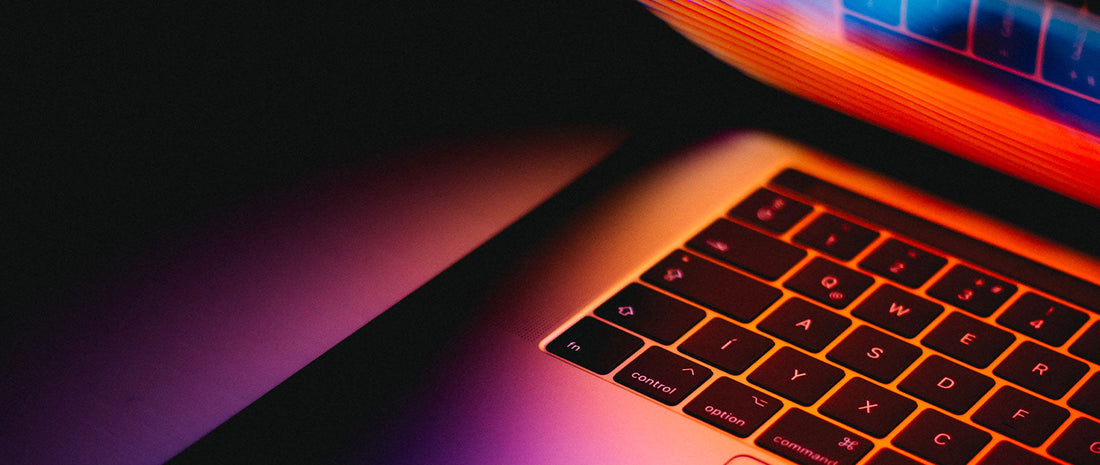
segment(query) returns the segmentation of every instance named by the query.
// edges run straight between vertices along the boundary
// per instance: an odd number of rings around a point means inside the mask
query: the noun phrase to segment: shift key
[[[797,463],[805,465],[833,464],[840,465],[853,465],[872,449],[872,443],[867,439],[850,432],[827,421],[797,409],[790,409],[754,441],[757,445]]]

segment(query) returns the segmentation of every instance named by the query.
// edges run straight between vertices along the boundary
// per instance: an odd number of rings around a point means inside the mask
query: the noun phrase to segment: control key
[[[619,383],[667,405],[675,405],[681,401],[710,377],[712,373],[710,369],[659,347],[654,346],[648,349],[618,372],[613,379]]]

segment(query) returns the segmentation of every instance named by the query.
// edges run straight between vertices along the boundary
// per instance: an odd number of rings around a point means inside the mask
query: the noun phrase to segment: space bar
[[[961,233],[834,185],[793,169],[787,169],[773,179],[772,184],[834,208],[862,218],[883,227],[905,235],[930,246],[988,269],[997,271],[1019,281],[1090,309],[1100,309],[1100,286],[1041,264]]]

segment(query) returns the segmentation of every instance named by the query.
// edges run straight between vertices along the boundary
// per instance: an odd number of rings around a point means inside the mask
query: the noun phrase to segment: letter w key
[[[858,306],[852,311],[855,316],[901,336],[908,337],[915,337],[944,310],[942,306],[890,285],[883,285],[870,295]]]

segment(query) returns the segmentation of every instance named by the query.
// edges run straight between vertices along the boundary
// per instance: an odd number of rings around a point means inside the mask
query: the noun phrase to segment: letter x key
[[[878,407],[880,405],[876,403],[873,403],[869,400],[865,400],[865,405],[857,408],[861,409],[859,410],[864,410],[867,414],[871,414],[874,407]]]

